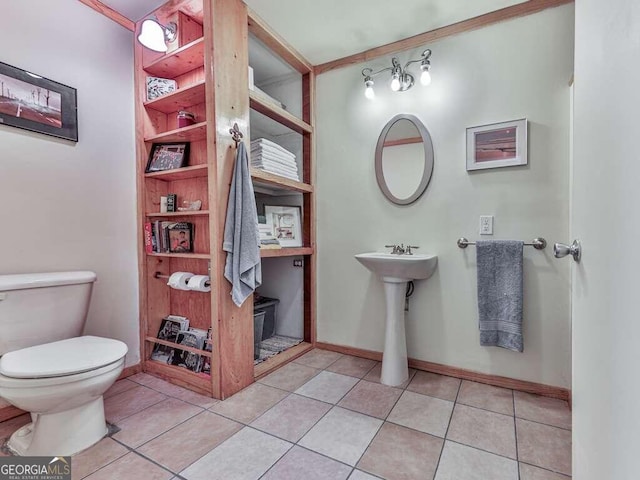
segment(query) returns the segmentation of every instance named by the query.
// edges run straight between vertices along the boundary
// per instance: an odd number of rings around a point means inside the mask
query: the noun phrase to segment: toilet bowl
[[[97,278],[95,272],[84,271],[0,275],[0,396],[15,406],[31,413],[32,423],[14,432],[7,445],[18,455],[51,456],[68,456],[85,449],[97,442],[107,433],[102,394],[116,381],[123,369],[127,345],[117,340],[82,335],[87,318],[93,285]]]
[[[88,448],[107,434],[102,395],[117,379],[123,369],[127,346],[121,341],[91,336],[82,336],[17,350],[0,357],[0,395],[15,406],[31,413],[33,422],[13,433],[7,446],[18,455],[31,456],[67,456]]]
[[[0,395],[15,406],[31,413],[33,422],[14,432],[8,443],[8,447],[17,454],[27,456],[72,455],[96,443],[107,434],[102,395],[117,379],[123,369],[127,345],[120,341],[92,336],[82,336],[13,351],[0,358]]]

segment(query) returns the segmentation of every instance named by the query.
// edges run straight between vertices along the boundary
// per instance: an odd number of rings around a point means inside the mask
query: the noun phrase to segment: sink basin
[[[362,264],[371,271],[386,280],[387,277],[390,280],[395,279],[400,282],[406,282],[412,280],[428,279],[434,273],[437,263],[437,255],[422,254],[404,255],[400,255],[387,253],[371,252],[369,253],[355,254],[355,258]]]

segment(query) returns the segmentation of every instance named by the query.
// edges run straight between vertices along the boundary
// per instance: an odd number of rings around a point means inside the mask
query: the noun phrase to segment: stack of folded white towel
[[[299,177],[298,168],[295,155],[277,144],[264,138],[260,138],[251,142],[251,166],[255,168],[293,180],[300,181]]]

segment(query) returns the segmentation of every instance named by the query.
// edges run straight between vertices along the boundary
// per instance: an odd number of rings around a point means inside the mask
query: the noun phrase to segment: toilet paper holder
[[[154,273],[153,277],[157,279],[162,279],[167,280],[171,277],[168,275],[162,274],[162,273],[157,271],[157,272]],[[211,286],[211,282],[209,281],[205,283],[206,288]]]

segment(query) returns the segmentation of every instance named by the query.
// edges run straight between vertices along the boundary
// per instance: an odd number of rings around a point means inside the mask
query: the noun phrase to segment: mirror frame
[[[432,139],[426,127],[416,116],[409,114],[399,114],[395,116],[386,124],[381,133],[378,140],[375,153],[375,172],[378,185],[383,194],[387,199],[395,204],[402,205],[408,205],[414,202],[420,198],[426,190],[432,177],[434,166],[434,153]],[[415,192],[410,196],[404,199],[400,199],[392,194],[385,181],[382,169],[382,162],[384,143],[388,133],[395,123],[403,119],[412,122],[419,132],[423,141],[425,160],[425,166],[422,178]]]

